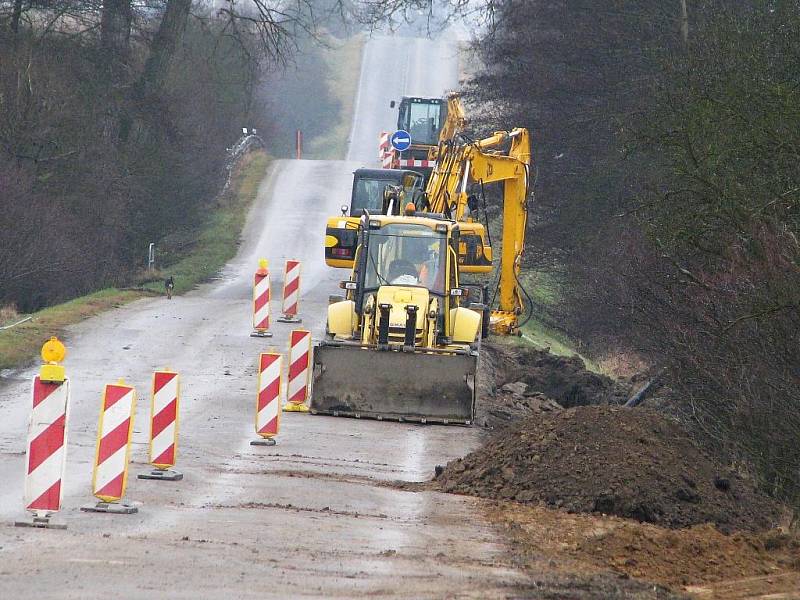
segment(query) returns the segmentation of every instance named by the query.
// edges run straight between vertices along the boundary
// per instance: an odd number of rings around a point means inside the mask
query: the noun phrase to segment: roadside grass
[[[197,242],[188,253],[163,271],[175,277],[175,293],[183,293],[214,276],[223,265],[235,255],[248,210],[255,198],[269,161],[268,155],[261,150],[246,155],[236,170],[229,191],[218,200],[219,208],[209,213],[209,217],[196,236]],[[51,336],[63,334],[63,330],[68,326],[112,308],[116,308],[138,299],[163,293],[163,279],[151,276],[136,278],[143,285],[133,289],[109,288],[33,313],[31,320],[6,330],[0,330],[0,370],[21,367],[31,362],[38,353],[42,344]],[[3,320],[18,320],[29,315],[18,315],[8,307],[3,309]]]
[[[566,357],[577,356],[584,362],[588,370],[603,374],[608,374],[604,368],[595,361],[581,354],[577,348],[578,344],[564,333],[552,327],[534,313],[521,328],[522,335],[518,337],[493,338],[497,340],[504,340],[511,344],[519,344],[530,345],[540,350],[547,350],[553,354]],[[550,274],[536,271],[523,271],[520,276],[520,282],[536,304],[540,306],[554,306],[559,302],[561,291],[557,279]],[[500,256],[499,234],[492,239],[498,240],[494,249],[496,258]],[[495,269],[500,269],[498,263]]]
[[[596,362],[580,353],[578,349],[578,343],[563,332],[559,331],[546,323],[534,314],[522,328],[521,340],[542,350],[547,349],[553,354],[561,356],[578,356],[585,364],[587,369],[594,372],[606,374]],[[558,280],[551,274],[533,271],[521,274],[520,281],[536,304],[546,306],[555,306],[559,301],[562,294]]]
[[[210,212],[207,220],[195,238],[191,252],[162,267],[154,275],[141,277],[139,281],[144,289],[160,293],[164,292],[164,279],[172,275],[175,282],[174,294],[182,294],[191,290],[198,284],[212,279],[226,263],[235,256],[248,211],[256,197],[259,185],[263,179],[270,159],[264,151],[254,151],[244,157],[234,173],[228,192],[218,200],[218,208]]]
[[[109,288],[33,313],[30,320],[11,329],[0,331],[0,369],[8,369],[23,366],[32,360],[39,352],[41,345],[52,336],[61,334],[65,327],[109,309],[117,307],[151,294],[141,290],[124,290]]]
[[[541,350],[548,350],[553,354],[566,357],[577,356],[584,362],[587,369],[600,374],[609,375],[609,371],[604,366],[580,353],[578,342],[550,325],[533,313],[525,324],[521,327],[522,335],[517,338],[511,337],[501,338],[495,336],[495,340],[507,340],[511,344],[527,344]],[[548,272],[523,270],[518,279],[537,306],[554,307],[560,302],[563,292],[562,287],[556,276]],[[494,270],[489,279],[483,281],[490,285],[490,296],[499,272],[502,253],[502,218],[492,218],[489,223],[489,231],[491,235],[494,261]]]
[[[327,133],[309,141],[303,157],[317,159],[338,160],[345,159],[355,105],[355,100],[361,68],[361,58],[365,42],[364,35],[356,35],[324,52],[323,57],[330,74],[327,84],[332,97],[336,99],[340,109]]]

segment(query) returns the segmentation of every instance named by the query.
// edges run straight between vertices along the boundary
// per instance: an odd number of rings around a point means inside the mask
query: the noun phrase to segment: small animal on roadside
[[[172,293],[175,285],[173,276],[171,274],[170,277],[165,280],[164,284],[168,299],[172,299]]]

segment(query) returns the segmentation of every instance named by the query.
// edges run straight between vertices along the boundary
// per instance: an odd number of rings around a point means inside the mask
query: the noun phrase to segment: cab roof
[[[381,180],[387,180],[399,182],[401,181],[403,176],[407,174],[413,174],[422,177],[423,175],[417,171],[406,169],[386,169],[360,168],[354,171],[354,178]]]
[[[426,216],[412,216],[390,215],[370,215],[369,222],[374,222],[379,221],[381,227],[387,225],[396,223],[401,224],[408,224],[423,225],[432,229],[446,225],[448,231],[458,230],[458,223],[452,220]]]

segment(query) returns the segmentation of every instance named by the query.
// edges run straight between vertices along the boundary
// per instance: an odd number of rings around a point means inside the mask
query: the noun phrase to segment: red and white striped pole
[[[378,157],[381,163],[381,167],[387,169],[392,168],[394,160],[394,151],[391,145],[390,140],[391,135],[387,132],[381,132],[379,139],[379,144]]]
[[[178,437],[178,424],[180,389],[180,378],[178,373],[165,369],[154,372],[152,385],[151,408],[151,428],[149,452],[149,462],[155,469],[149,473],[138,474],[138,479],[150,479],[176,481],[183,479],[183,474],[170,468],[176,464]]]
[[[253,326],[254,330],[250,337],[271,337],[272,333],[268,331],[270,326],[270,278],[268,268],[268,261],[265,259],[259,259],[259,266],[254,276],[253,299]]]
[[[60,510],[63,494],[63,487],[62,483],[65,471],[67,430],[69,399],[69,381],[55,382],[43,381],[38,374],[33,380],[32,393],[32,410],[28,427],[26,462],[27,468],[24,487],[24,501],[27,510],[33,512],[33,522],[21,521],[15,525],[66,529],[66,525],[56,525],[49,522],[50,516]]]
[[[136,507],[121,502],[126,489],[130,452],[130,446],[136,403],[136,394],[134,388],[121,380],[116,384],[105,385],[99,423],[92,483],[93,493],[100,501],[95,505],[85,506],[80,509],[89,512],[106,512],[128,514],[138,512]]]
[[[278,318],[278,321],[288,323],[298,323],[303,320],[298,317],[300,293],[301,265],[300,261],[293,259],[287,259],[285,267],[284,287],[283,288],[282,317]]]
[[[283,406],[283,411],[296,412],[308,412],[309,408],[305,403],[308,397],[308,387],[310,378],[311,358],[311,347],[312,343],[310,331],[304,330],[292,330],[290,336],[289,363],[289,369],[287,387],[287,403]]]
[[[271,446],[276,444],[274,437],[278,434],[280,419],[280,399],[282,364],[282,355],[277,353],[261,353],[259,357],[258,386],[256,406],[255,429],[261,439],[251,441],[251,445],[258,445]]]

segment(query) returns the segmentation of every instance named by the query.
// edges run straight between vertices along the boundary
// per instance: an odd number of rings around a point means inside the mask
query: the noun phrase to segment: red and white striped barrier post
[[[394,160],[394,151],[391,145],[390,140],[391,134],[388,132],[381,132],[379,139],[378,157],[381,162],[381,167],[387,169],[392,168]]]
[[[250,337],[271,337],[272,333],[268,331],[270,326],[270,278],[268,268],[268,261],[262,258],[259,262],[259,267],[255,273],[254,277],[253,298],[253,326],[254,330]]]
[[[310,332],[306,330],[292,330],[290,336],[289,363],[289,369],[287,387],[287,403],[283,406],[283,411],[294,412],[308,412],[309,408],[305,403],[308,397],[308,388],[310,377],[312,340]]]
[[[66,354],[64,346],[54,337],[42,347],[42,356],[46,364],[42,366],[40,374],[34,377],[32,389],[32,410],[28,426],[26,460],[26,474],[24,486],[24,501],[26,509],[33,513],[33,521],[18,521],[14,525],[64,529],[67,525],[50,523],[51,515],[60,510],[63,494],[63,480],[65,471],[69,394],[69,382],[66,378],[63,367],[58,364]]]
[[[299,310],[300,288],[301,266],[300,261],[293,259],[286,259],[283,293],[282,316],[277,321],[288,323],[298,323],[302,321],[297,315]]]
[[[84,506],[80,510],[90,512],[105,512],[127,514],[139,512],[136,507],[121,502],[126,489],[131,437],[133,426],[136,402],[136,393],[134,388],[121,380],[116,384],[107,384],[104,390],[99,423],[92,483],[93,493],[100,501],[95,505]]]
[[[149,455],[149,463],[156,468],[149,473],[138,474],[138,479],[149,479],[175,481],[183,479],[183,474],[170,468],[176,464],[178,437],[178,424],[180,389],[180,378],[178,373],[165,369],[154,372],[152,385],[151,408],[151,421]]]
[[[256,405],[255,430],[261,439],[251,441],[251,445],[272,446],[276,444],[274,437],[278,434],[280,421],[280,398],[282,367],[282,355],[277,353],[261,353],[259,357],[258,386]]]

